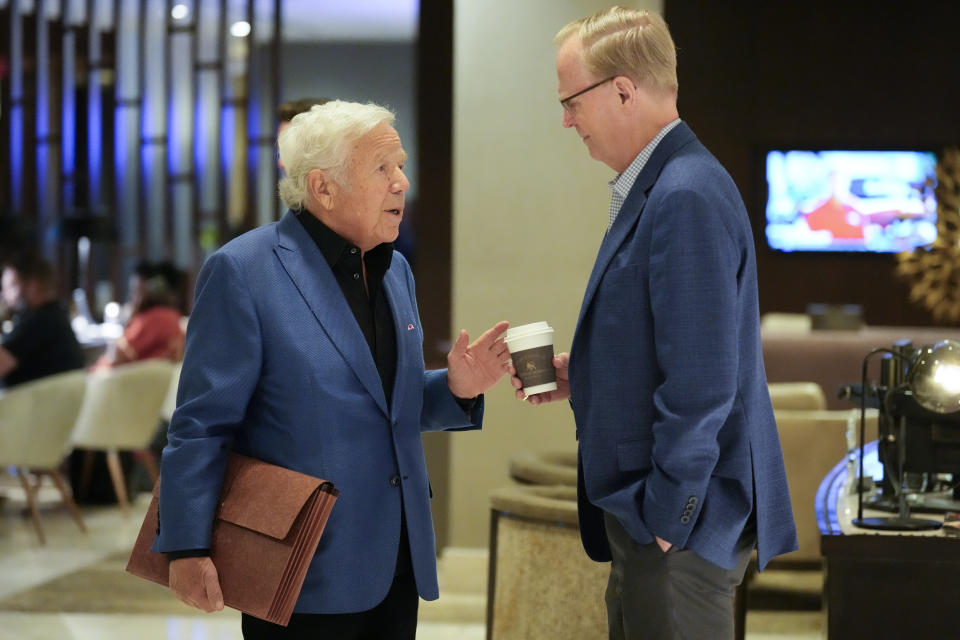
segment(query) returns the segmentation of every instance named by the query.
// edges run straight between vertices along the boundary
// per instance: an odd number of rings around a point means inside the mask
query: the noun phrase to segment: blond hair
[[[676,49],[666,24],[661,15],[649,11],[618,6],[614,6],[587,17],[569,23],[558,32],[554,41],[558,47],[574,35],[578,37],[583,47],[583,62],[587,70],[596,77],[601,78],[623,75],[629,77],[638,85],[650,90],[673,93],[679,89],[676,71]]]
[[[314,169],[323,169],[332,180],[347,187],[346,163],[355,142],[382,122],[392,125],[396,117],[390,110],[372,103],[364,104],[342,101],[332,101],[321,105],[314,105],[310,110],[294,116],[290,124],[278,137],[279,154],[286,173],[278,185],[280,196],[285,205],[294,210],[302,209],[307,193],[307,176]]]

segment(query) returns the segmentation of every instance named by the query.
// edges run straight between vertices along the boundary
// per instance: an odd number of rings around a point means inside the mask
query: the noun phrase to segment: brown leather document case
[[[217,569],[225,604],[256,617],[284,626],[288,624],[310,563],[338,494],[332,483],[238,454],[231,454],[212,533],[211,557]],[[165,554],[151,552],[150,548],[158,531],[158,483],[126,569],[131,574],[168,586],[168,561]]]

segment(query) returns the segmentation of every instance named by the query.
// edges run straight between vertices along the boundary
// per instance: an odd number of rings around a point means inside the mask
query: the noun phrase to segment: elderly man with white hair
[[[437,599],[438,593],[429,487],[420,433],[426,430],[480,428],[483,409],[482,394],[504,375],[509,357],[501,337],[508,323],[498,323],[472,344],[463,330],[448,355],[448,369],[425,370],[413,276],[407,261],[393,249],[409,184],[403,170],[406,155],[389,111],[376,105],[332,101],[297,116],[279,138],[280,157],[288,173],[279,184],[282,199],[291,209],[280,221],[260,227],[228,243],[207,260],[198,278],[178,396],[163,457],[159,531],[152,549],[169,555],[171,588],[182,601],[209,612],[224,606],[216,569],[209,555],[212,525],[228,455],[233,451],[334,482],[340,493],[306,577],[288,628],[243,615],[243,638],[415,638],[418,598]]]

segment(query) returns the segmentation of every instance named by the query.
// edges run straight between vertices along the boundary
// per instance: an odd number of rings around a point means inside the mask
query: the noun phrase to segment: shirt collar
[[[358,248],[335,232],[308,211],[302,209],[295,212],[297,218],[314,241],[330,267],[333,268],[347,249]],[[364,254],[364,259],[369,268],[375,268],[376,272],[384,273],[389,267],[392,261],[393,243],[382,243]]]
[[[677,118],[664,126],[650,142],[640,152],[628,167],[628,168],[608,183],[609,187],[623,199],[627,197],[631,188],[658,145],[667,134],[675,127],[680,124],[681,119]]]

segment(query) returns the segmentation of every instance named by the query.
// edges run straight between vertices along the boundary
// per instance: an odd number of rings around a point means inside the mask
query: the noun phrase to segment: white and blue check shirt
[[[658,145],[665,136],[682,121],[678,118],[664,126],[636,157],[626,170],[608,183],[611,190],[611,199],[609,213],[609,221],[607,231],[611,228],[618,215],[620,210],[634,183]]]

